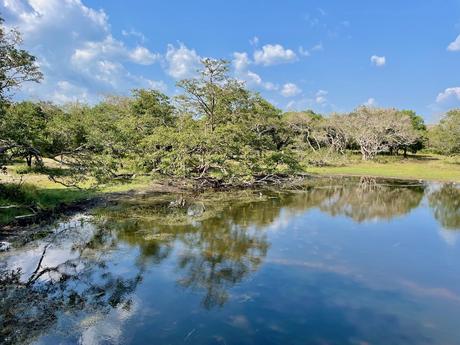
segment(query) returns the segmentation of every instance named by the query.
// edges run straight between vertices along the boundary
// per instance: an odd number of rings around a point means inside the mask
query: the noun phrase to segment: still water
[[[139,195],[60,222],[33,241],[0,254],[0,342],[7,344],[376,344],[460,344],[460,190],[459,185],[375,180],[367,179],[317,179],[300,188],[288,191],[253,191],[214,193],[199,196],[183,195]]]

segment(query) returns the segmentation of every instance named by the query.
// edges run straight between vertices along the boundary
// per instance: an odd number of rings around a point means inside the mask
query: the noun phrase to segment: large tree
[[[22,41],[21,35],[16,29],[12,29],[5,27],[3,18],[0,17],[0,119],[4,118],[7,110],[9,98],[14,90],[18,88],[25,82],[31,81],[38,82],[42,79],[42,75],[36,62],[36,58],[25,50],[20,48]],[[3,126],[4,122],[0,124],[0,130],[0,168],[4,170],[5,157],[11,149],[19,149],[20,143],[16,142],[14,138],[10,137],[10,132],[5,130]],[[27,151],[32,152],[30,148],[26,148]]]
[[[443,154],[449,155],[453,155],[460,154],[460,109],[453,109],[447,113],[437,126],[433,128],[430,134],[430,143],[437,152]]]
[[[424,148],[426,144],[427,140],[427,129],[423,118],[415,112],[411,110],[402,110],[399,114],[403,117],[409,117],[412,125],[413,131],[412,135],[415,135],[415,139],[409,144],[404,142],[400,145],[394,148],[396,151],[403,150],[405,157],[407,154],[407,150],[415,154],[418,151]]]
[[[0,117],[0,136],[3,140],[3,153],[9,153],[11,157],[21,157],[26,158],[27,164],[30,168],[32,161],[34,157],[38,163],[41,163],[44,149],[47,147],[47,139],[46,130],[48,118],[43,108],[40,104],[29,102],[21,102],[10,105],[6,110],[3,116]]]
[[[387,151],[394,147],[409,146],[413,144],[417,139],[417,135],[413,128],[412,121],[410,117],[401,113],[395,109],[372,108],[362,106],[357,109],[351,114],[344,118],[344,122],[348,125],[347,131],[359,147],[363,160],[371,159],[379,153]]]
[[[42,75],[36,62],[36,57],[20,47],[22,40],[21,34],[16,29],[12,29],[5,27],[3,18],[0,17],[0,102],[4,102],[11,94],[11,92],[20,87],[25,82],[31,81],[34,82],[38,82],[42,79]]]

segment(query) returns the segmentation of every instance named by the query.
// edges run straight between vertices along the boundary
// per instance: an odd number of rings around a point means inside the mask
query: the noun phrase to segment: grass
[[[27,168],[23,163],[18,162],[8,167],[8,175],[0,175],[0,206],[16,205],[20,207],[0,209],[0,226],[9,223],[17,216],[31,213],[31,206],[35,209],[52,210],[64,204],[69,204],[108,193],[125,192],[131,190],[141,190],[149,188],[154,181],[149,177],[137,177],[129,183],[122,181],[108,185],[101,186],[96,190],[68,188],[62,185],[49,180],[45,171]],[[337,159],[331,165],[323,167],[306,167],[306,172],[321,175],[375,176],[380,177],[451,182],[460,182],[460,157],[456,158],[425,154],[410,155],[407,159],[393,156],[380,156],[372,161],[362,161],[359,155],[348,155]],[[56,163],[46,162],[47,169],[56,174],[60,168]],[[22,187],[17,188],[20,182]],[[64,176],[65,171],[61,171]]]
[[[8,175],[0,175],[0,207],[9,206],[13,205],[18,207],[0,209],[0,226],[10,223],[17,216],[31,214],[33,211],[42,210],[52,211],[58,207],[74,203],[98,196],[108,193],[125,192],[131,190],[138,190],[147,188],[151,181],[148,177],[138,177],[129,183],[125,182],[115,183],[101,186],[97,189],[84,189],[68,188],[47,178],[46,171],[27,168],[23,163],[17,163],[7,167]],[[50,166],[46,168],[48,170],[53,169],[55,174],[59,168],[46,161]]]
[[[410,179],[449,182],[460,182],[460,157],[450,157],[428,154],[419,154],[415,155],[410,155],[407,159],[397,156],[381,156],[372,161],[362,161],[358,155],[351,157],[347,163],[321,167],[309,167],[305,170],[310,173],[325,175],[338,175],[369,176],[393,178]]]

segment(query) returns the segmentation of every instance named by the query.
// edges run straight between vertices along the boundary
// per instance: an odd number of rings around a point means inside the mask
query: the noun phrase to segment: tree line
[[[68,170],[74,184],[91,177],[100,182],[118,178],[125,178],[142,173],[193,179],[214,185],[251,184],[293,175],[301,171],[308,164],[321,164],[321,160],[313,162],[308,159],[312,152],[322,155],[359,152],[364,160],[369,160],[380,154],[405,154],[427,148],[439,153],[452,155],[460,153],[460,109],[450,110],[437,126],[427,129],[422,118],[413,111],[360,106],[350,113],[323,116],[312,111],[294,112],[283,112],[257,93],[247,89],[244,83],[231,77],[228,61],[208,58],[202,60],[202,68],[196,77],[180,81],[177,85],[183,92],[172,99],[158,90],[146,89],[133,90],[131,96],[110,96],[95,105],[80,103],[57,105],[49,102],[11,101],[11,94],[23,83],[29,81],[39,82],[42,77],[34,57],[20,48],[21,39],[18,31],[5,29],[0,21],[0,167],[16,159],[24,159],[28,166],[43,166],[43,157],[55,160]]]

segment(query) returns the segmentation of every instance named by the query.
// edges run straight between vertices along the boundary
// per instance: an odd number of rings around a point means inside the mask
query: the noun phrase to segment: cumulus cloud
[[[318,104],[322,105],[326,103],[327,101],[327,99],[328,91],[322,90],[318,90],[315,95],[315,102]]]
[[[18,28],[23,35],[25,47],[37,56],[40,67],[44,75],[44,81],[39,85],[32,84],[23,89],[23,93],[36,98],[53,100],[61,103],[68,100],[95,101],[102,95],[110,93],[125,93],[132,88],[145,87],[157,82],[130,73],[125,64],[129,62],[141,65],[150,65],[159,59],[160,55],[152,52],[147,48],[141,45],[130,48],[122,41],[117,39],[112,35],[108,17],[103,10],[95,10],[86,6],[79,0],[3,0],[0,4],[0,9],[6,20],[7,24]]]
[[[381,67],[385,65],[386,63],[386,58],[387,57],[383,56],[372,55],[370,59],[371,63],[376,66],[379,67]]]
[[[292,83],[288,83],[284,84],[281,90],[281,94],[285,97],[293,97],[301,93],[301,90],[296,84]]]
[[[250,86],[262,87],[263,89],[271,91],[276,90],[279,88],[276,84],[269,82],[264,82],[260,76],[256,73],[250,70],[249,69],[249,65],[253,63],[246,52],[233,52],[233,58],[232,63],[235,71],[236,77],[245,82]]]
[[[62,103],[75,102],[79,101],[88,102],[90,98],[88,89],[73,84],[67,81],[63,80],[57,82],[57,86],[54,91],[52,95],[52,100],[58,103]]]
[[[256,50],[254,53],[254,63],[262,65],[267,66],[296,61],[297,57],[296,53],[290,49],[285,49],[282,45],[278,44],[267,44],[262,47],[262,49]]]
[[[460,35],[458,35],[456,39],[448,45],[447,50],[450,51],[460,51]]]
[[[446,88],[443,92],[439,93],[436,99],[437,104],[438,103],[444,103],[448,101],[460,101],[460,87],[452,87],[450,88]]]
[[[248,67],[250,63],[250,60],[247,53],[245,52],[236,52],[232,55],[234,56],[233,63],[234,67],[237,72],[241,72],[247,70]]]
[[[167,66],[167,71],[169,75],[176,79],[181,79],[191,77],[195,75],[200,66],[201,57],[197,54],[195,50],[187,48],[183,43],[179,43],[179,47],[175,47],[174,45],[170,44],[167,49],[166,56]]]
[[[132,61],[138,64],[145,65],[150,65],[154,63],[160,59],[161,55],[157,53],[155,54],[146,48],[141,46],[139,46],[132,50],[129,54],[129,56]]]

